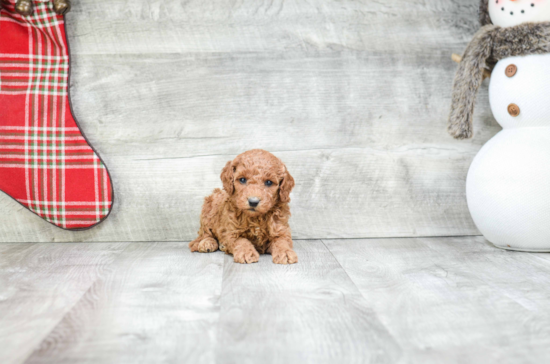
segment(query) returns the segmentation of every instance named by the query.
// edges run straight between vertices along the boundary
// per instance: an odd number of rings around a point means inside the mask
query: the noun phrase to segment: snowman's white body
[[[472,163],[467,177],[467,196],[469,209],[478,228],[488,240],[499,247],[507,249],[538,251],[550,251],[550,54],[519,57],[512,57],[499,61],[492,74],[489,92],[491,108],[496,119],[504,129],[483,147]],[[511,103],[519,106],[520,114],[514,118],[507,109]],[[517,68],[516,74],[510,78],[505,69],[514,64]]]

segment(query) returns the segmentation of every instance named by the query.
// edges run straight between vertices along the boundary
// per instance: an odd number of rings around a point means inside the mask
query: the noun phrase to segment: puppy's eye
[[[240,178],[239,181],[241,184],[246,184],[247,180],[246,178]]]
[[[269,180],[265,182],[265,185],[269,187],[273,185],[273,182]]]

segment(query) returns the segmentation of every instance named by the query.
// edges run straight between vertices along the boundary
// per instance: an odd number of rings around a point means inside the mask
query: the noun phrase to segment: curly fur
[[[456,74],[453,86],[452,103],[448,126],[449,133],[457,139],[465,139],[473,137],[473,119],[476,96],[483,80],[483,73],[485,69],[492,69],[499,60],[514,56],[521,56],[550,53],[550,23],[544,22],[542,23],[526,23],[514,27],[504,28],[492,25],[483,26],[470,43],[465,52]],[[484,23],[484,16],[480,16]]]
[[[270,253],[275,264],[290,264],[297,263],[298,259],[294,251],[290,228],[288,222],[291,214],[289,209],[290,193],[295,185],[294,180],[281,160],[269,152],[262,150],[251,150],[236,157],[233,161],[229,161],[223,169],[221,175],[223,190],[217,189],[205,199],[201,215],[201,224],[198,236],[189,246],[192,252],[213,252],[219,249],[234,256],[235,263],[253,263],[259,261],[259,254]],[[260,202],[256,208],[252,208],[248,201],[252,197],[260,198]],[[270,181],[274,184],[268,187],[265,181]],[[246,178],[245,184],[240,182],[240,178]]]

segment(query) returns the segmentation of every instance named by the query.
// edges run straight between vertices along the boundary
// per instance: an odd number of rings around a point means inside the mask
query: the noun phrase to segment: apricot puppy
[[[201,225],[198,238],[189,244],[191,251],[205,253],[214,252],[219,249],[233,256],[235,262],[244,264],[258,262],[259,254],[270,253],[275,264],[293,264],[298,262],[298,257],[294,251],[290,228],[288,222],[291,214],[289,209],[290,193],[295,185],[294,180],[281,160],[269,152],[257,149],[245,152],[226,164],[221,173],[221,179],[223,183],[223,190],[217,189],[205,199],[201,215]]]

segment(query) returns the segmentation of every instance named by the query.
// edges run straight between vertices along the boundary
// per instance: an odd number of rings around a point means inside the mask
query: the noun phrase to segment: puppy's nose
[[[254,208],[258,206],[260,202],[260,199],[256,197],[252,197],[248,198],[249,205]]]

